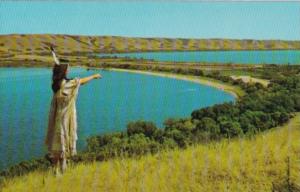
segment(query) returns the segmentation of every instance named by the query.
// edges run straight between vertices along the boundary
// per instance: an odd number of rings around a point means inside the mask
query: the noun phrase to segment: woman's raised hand
[[[99,74],[95,74],[93,75],[95,79],[98,79],[103,77]]]

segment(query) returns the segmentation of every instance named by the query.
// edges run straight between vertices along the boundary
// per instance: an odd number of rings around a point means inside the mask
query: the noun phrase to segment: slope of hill
[[[3,191],[119,191],[273,191],[283,191],[279,189],[289,187],[294,188],[296,184],[300,185],[300,167],[299,163],[300,157],[300,114],[298,113],[288,124],[257,135],[252,138],[243,138],[230,140],[225,140],[207,145],[196,145],[183,150],[166,151],[155,155],[149,155],[136,159],[122,159],[120,158],[100,163],[96,162],[91,164],[81,164],[71,167],[63,176],[55,178],[50,172],[33,172],[26,176],[6,181],[3,187]]]
[[[174,39],[168,38],[137,38],[113,36],[90,36],[68,35],[32,34],[34,35],[11,34],[13,35],[0,35],[0,52],[2,56],[9,56],[16,53],[41,55],[48,54],[48,48],[50,44],[54,46],[59,53],[68,54],[91,53],[89,52],[97,53],[126,52],[151,51],[191,50],[261,50],[284,49],[300,49],[300,41],[265,40],[245,40],[223,39],[186,39],[178,38]]]

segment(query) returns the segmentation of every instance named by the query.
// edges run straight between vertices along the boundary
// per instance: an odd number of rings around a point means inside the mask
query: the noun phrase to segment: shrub
[[[128,136],[134,135],[135,134],[139,134],[141,133],[148,137],[153,137],[157,129],[156,125],[152,122],[142,121],[137,121],[135,122],[130,122],[127,126],[127,132]]]

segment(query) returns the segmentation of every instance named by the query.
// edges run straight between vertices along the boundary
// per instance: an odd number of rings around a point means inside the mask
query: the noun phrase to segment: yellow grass
[[[13,58],[16,60],[22,60],[20,61],[29,60],[34,60],[44,62],[53,62],[53,58],[49,56],[45,56],[31,55],[17,55]]]
[[[3,191],[86,191],[145,191],[149,192],[158,191],[166,191],[170,192],[177,191],[206,191],[251,191],[258,192],[271,191],[273,182],[277,184],[286,179],[286,172],[287,168],[286,159],[290,156],[291,174],[291,180],[295,183],[300,183],[300,169],[299,165],[300,149],[300,114],[296,114],[298,115],[286,125],[258,135],[251,139],[235,139],[231,141],[226,140],[208,145],[197,145],[184,150],[165,151],[155,155],[144,156],[139,159],[117,159],[104,162],[97,162],[89,164],[81,164],[71,167],[62,177],[55,177],[49,172],[33,172],[26,176],[10,180],[5,183]]]

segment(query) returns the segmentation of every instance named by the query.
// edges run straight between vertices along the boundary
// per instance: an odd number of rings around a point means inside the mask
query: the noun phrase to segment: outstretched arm
[[[94,79],[98,79],[103,77],[99,74],[95,74],[84,78],[82,78],[80,79],[80,83],[81,85],[85,84],[90,81]]]

